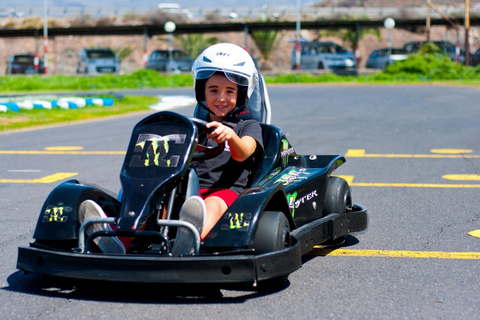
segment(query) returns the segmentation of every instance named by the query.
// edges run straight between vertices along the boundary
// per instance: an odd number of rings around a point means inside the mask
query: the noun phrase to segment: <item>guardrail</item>
[[[406,7],[402,8],[396,7],[323,7],[319,8],[311,7],[306,7],[302,8],[302,15],[318,17],[330,17],[333,15],[366,16],[370,18],[380,18],[389,16],[394,17],[425,17],[427,12],[426,6],[421,7]],[[204,7],[182,8],[181,11],[190,18],[203,18],[206,14],[213,13],[227,17],[268,17],[295,18],[297,11],[296,6],[289,6],[287,7],[270,8],[254,7],[226,7],[222,8]],[[83,14],[89,14],[95,17],[110,16],[123,16],[128,13],[132,13],[145,14],[151,11],[154,7],[137,7],[133,6],[129,7],[92,7],[70,6],[65,7],[53,6],[47,7],[47,13],[49,17],[72,17]],[[43,6],[26,6],[4,7],[0,7],[0,17],[17,16],[17,17],[30,16],[43,16]],[[445,15],[450,16],[452,15],[463,16],[464,11],[464,7],[447,7],[441,9]],[[470,15],[480,14],[480,8],[471,8]],[[434,18],[439,14],[432,10],[431,13]]]

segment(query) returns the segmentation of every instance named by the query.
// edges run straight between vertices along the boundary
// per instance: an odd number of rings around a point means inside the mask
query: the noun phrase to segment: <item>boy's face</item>
[[[218,121],[224,118],[227,114],[235,109],[237,99],[238,85],[234,83],[227,79],[224,75],[219,74],[215,74],[206,80],[205,92],[206,104],[210,110],[214,113],[215,116],[211,115],[212,120]]]

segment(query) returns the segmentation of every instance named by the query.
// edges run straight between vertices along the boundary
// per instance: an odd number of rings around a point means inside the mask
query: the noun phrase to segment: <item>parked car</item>
[[[78,52],[77,73],[95,74],[104,73],[119,73],[120,69],[120,64],[119,60],[116,55],[111,49],[105,48],[97,48],[95,49],[83,49]]]
[[[366,62],[366,68],[384,69],[388,66],[397,61],[405,60],[408,56],[407,52],[403,49],[397,48],[392,48],[389,50],[388,48],[383,48],[381,49],[373,50],[369,56]],[[390,50],[390,54],[389,53]]]
[[[44,64],[42,60],[39,60],[38,70],[35,69],[35,58],[34,54],[17,54],[9,57],[7,63],[6,74],[30,74],[41,73],[41,74],[45,73]]]
[[[172,71],[189,72],[191,69],[194,60],[188,55],[182,51],[177,49],[171,50],[171,59],[170,61],[169,50],[156,50],[151,53],[147,62],[146,68],[158,71]]]
[[[452,61],[457,61],[456,50],[456,45],[450,42],[446,41],[430,41],[442,50],[445,54],[449,55]],[[414,53],[418,51],[424,45],[426,41],[412,41],[414,42],[409,42],[404,45],[404,50],[408,53]],[[464,64],[465,62],[465,50],[460,48],[460,52],[458,62]]]
[[[326,42],[319,42],[301,41],[301,46],[300,69],[304,70],[327,69],[338,71],[356,71],[357,63],[353,54],[336,43],[328,41]],[[292,53],[292,69],[296,69],[296,47],[294,46]]]
[[[480,65],[480,47],[471,57],[471,65],[474,66]]]

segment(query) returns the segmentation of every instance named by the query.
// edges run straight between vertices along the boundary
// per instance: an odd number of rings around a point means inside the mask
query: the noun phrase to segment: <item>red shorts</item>
[[[229,189],[209,189],[203,188],[201,189],[200,190],[200,196],[204,199],[214,196],[221,198],[226,203],[228,207],[238,198],[238,194],[233,191]]]

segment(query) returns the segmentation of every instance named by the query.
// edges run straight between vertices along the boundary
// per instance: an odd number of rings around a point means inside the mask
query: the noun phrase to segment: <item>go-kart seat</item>
[[[264,156],[256,160],[257,166],[252,176],[250,185],[254,185],[271,169],[272,169],[278,155],[278,151],[280,150],[281,138],[282,135],[280,129],[274,126],[270,125],[271,121],[271,108],[267,90],[263,76],[259,73],[259,80],[248,102],[247,112],[240,115],[240,119],[254,119],[258,121],[262,128],[262,133],[265,153]],[[204,120],[207,119],[208,113],[205,109],[197,104],[194,113],[194,117]]]

